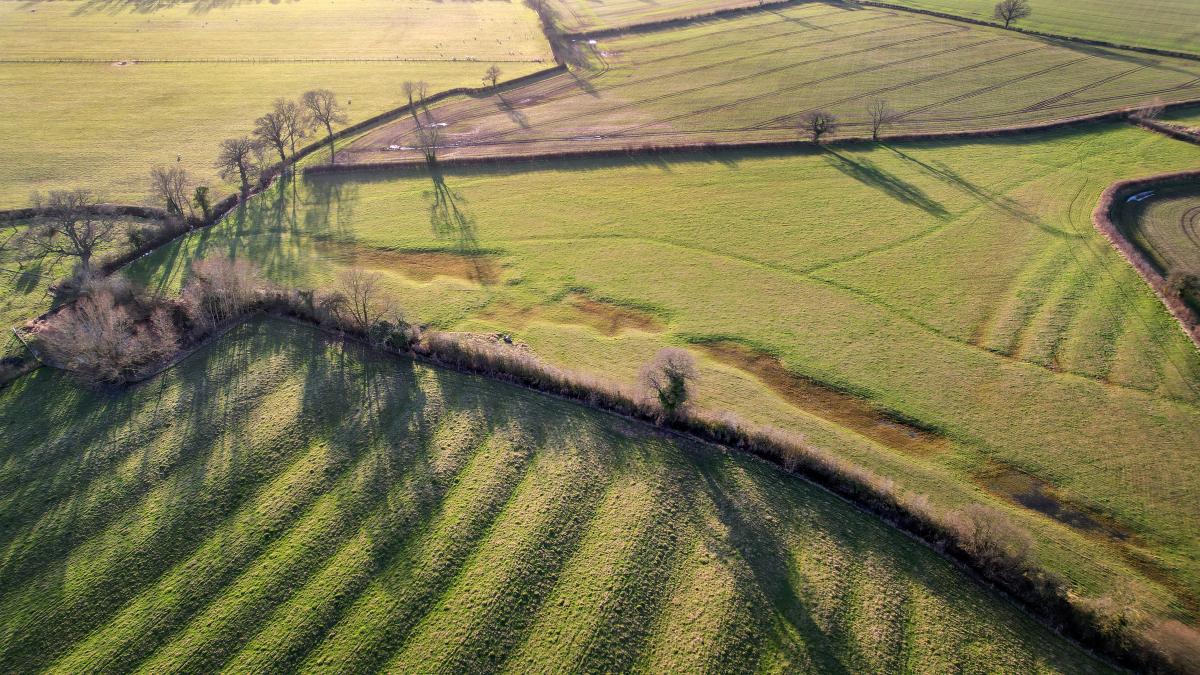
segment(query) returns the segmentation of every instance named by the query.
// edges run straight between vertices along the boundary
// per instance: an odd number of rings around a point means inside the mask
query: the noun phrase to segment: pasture
[[[871,137],[868,106],[873,99],[886,99],[896,119],[883,130],[884,135],[986,129],[1047,122],[1134,107],[1156,98],[1169,102],[1200,98],[1200,62],[1119,52],[1036,38],[909,13],[809,3],[671,29],[574,43],[583,67],[485,97],[459,97],[432,107],[422,123],[440,125],[439,157],[498,156],[701,143],[788,140],[804,137],[797,129],[805,113],[820,109],[836,114],[841,124],[834,137]],[[408,116],[369,131],[344,148],[341,162],[369,162],[419,158],[415,120]]]
[[[61,374],[43,369],[0,393],[0,426],[10,431],[0,460],[0,670],[249,672],[286,670],[540,672],[571,666],[587,671],[868,671],[1109,672],[923,547],[817,488],[739,453],[664,436],[653,429],[513,387],[341,346],[309,329],[275,321],[251,321],[149,382],[115,395],[88,393]]]
[[[944,504],[983,500],[1010,510],[1039,536],[1039,556],[1086,593],[1101,595],[1116,585],[1157,609],[1194,615],[1200,584],[1194,529],[1200,394],[1200,356],[1142,281],[1092,228],[1088,217],[1102,190],[1118,178],[1189,168],[1196,148],[1126,124],[1005,139],[876,145],[803,152],[683,154],[463,168],[431,176],[422,170],[356,172],[283,183],[222,223],[139,261],[129,274],[166,293],[177,289],[191,259],[218,252],[251,258],[275,280],[303,287],[328,286],[337,270],[353,265],[379,271],[411,320],[456,330],[508,332],[553,363],[628,382],[661,345],[690,345],[703,361],[699,404],[795,431]],[[828,391],[852,393],[884,415],[865,418]],[[914,428],[933,435],[930,443],[897,442],[889,430],[912,434]],[[821,384],[820,395],[805,394],[804,382]]]
[[[1200,5],[1190,0],[1064,0],[1042,1],[1034,0],[1031,4],[1033,15],[1020,21],[1016,25],[1040,31],[1129,45],[1187,52],[1200,55]],[[953,14],[969,18],[992,21],[993,1],[989,0],[886,0],[892,3]]]
[[[1145,252],[1166,279],[1173,273],[1200,276],[1200,190],[1195,186],[1182,185],[1156,188],[1151,196],[1141,201],[1122,203],[1116,215],[1116,221],[1128,238]],[[1185,297],[1193,307],[1200,309],[1200,288],[1185,290]]]
[[[604,30],[639,24],[688,18],[723,10],[747,8],[759,6],[758,0],[673,0],[669,2],[647,2],[643,0],[607,0],[603,2],[591,2],[576,0],[549,0],[546,5],[558,28],[563,31],[573,32]]]
[[[148,196],[147,175],[153,165],[179,161],[205,182],[226,191],[212,166],[220,139],[252,131],[254,121],[278,97],[295,98],[309,88],[334,88],[352,123],[402,104],[401,82],[426,79],[432,91],[461,86],[478,86],[489,63],[499,62],[507,78],[552,66],[552,57],[533,12],[517,2],[440,3],[421,0],[355,2],[352,8],[326,0],[303,0],[285,3],[208,3],[202,1],[158,4],[74,0],[34,3],[0,0],[0,118],[0,131],[7,140],[0,152],[0,208],[26,206],[31,192],[85,186],[115,201],[142,202]]]

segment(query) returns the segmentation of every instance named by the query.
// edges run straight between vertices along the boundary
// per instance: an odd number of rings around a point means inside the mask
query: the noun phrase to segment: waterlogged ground
[[[104,671],[423,670],[532,672],[568,668],[593,671],[974,672],[1105,672],[1104,668],[894,529],[799,480],[743,454],[660,436],[650,428],[502,384],[344,348],[308,328],[274,320],[242,325],[155,379],[119,393],[90,394],[56,371],[41,370],[0,393],[0,425],[7,441],[0,450],[0,671]]]
[[[662,345],[691,346],[702,364],[698,403],[788,429],[951,506],[978,499],[1009,510],[1038,536],[1041,561],[1071,578],[1082,593],[1107,593],[1117,578],[1157,610],[1195,607],[1200,588],[1193,523],[1200,403],[1200,356],[1142,281],[1093,229],[1088,218],[1102,190],[1116,179],[1194,166],[1194,147],[1125,124],[972,143],[920,143],[792,154],[730,153],[524,164],[454,171],[362,172],[282,182],[224,221],[140,261],[129,273],[166,293],[177,289],[192,259],[209,254],[246,256],[278,282],[308,287],[329,285],[343,267],[356,263],[384,273],[385,285],[414,321],[447,329],[510,333],[550,362],[628,382]],[[1035,508],[987,481],[997,463],[1041,480],[1063,509]],[[737,359],[703,346],[739,344]],[[1075,512],[1105,524],[1102,529],[1079,527]],[[1106,536],[1109,531],[1135,533],[1124,540]]]

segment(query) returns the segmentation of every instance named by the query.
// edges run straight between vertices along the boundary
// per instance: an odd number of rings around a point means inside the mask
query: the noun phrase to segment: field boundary
[[[1200,133],[1194,132],[1182,127],[1152,119],[1133,119],[1131,120],[1135,125],[1145,129],[1165,135],[1174,139],[1195,144],[1200,145]]]
[[[1035,30],[1016,26],[1005,27],[998,23],[981,19],[976,19],[950,13],[905,6],[876,0],[848,0],[847,4],[864,6],[920,14],[982,26],[1015,32],[1036,37],[1055,39],[1073,43],[1130,51],[1160,56],[1165,56],[1200,61],[1200,54],[1132,45]]]
[[[611,27],[580,31],[565,31],[560,33],[561,37],[577,39],[591,39],[612,37],[620,35],[663,31],[682,26],[714,19],[730,18],[748,14],[754,14],[770,9],[794,5],[813,4],[804,0],[773,0],[761,2],[756,5],[719,9],[681,17],[634,23]]]
[[[1125,235],[1114,217],[1117,205],[1128,196],[1155,186],[1189,183],[1200,183],[1200,169],[1118,181],[1105,189],[1093,213],[1092,220],[1096,228],[1137,272],[1177,321],[1185,333],[1200,350],[1200,316],[1180,298],[1167,293],[1167,281],[1153,261],[1133,242]]]
[[[522,154],[505,153],[485,156],[444,158],[436,160],[439,167],[475,166],[508,163],[591,158],[653,156],[676,153],[733,151],[738,150],[810,150],[825,146],[838,147],[874,143],[868,136],[839,137],[820,144],[802,139],[687,143],[629,146],[622,148],[588,149]],[[1067,128],[1095,123],[1124,121],[1130,117],[1130,110],[1117,110],[1030,124],[974,130],[886,134],[880,135],[880,141],[893,142],[910,142],[985,139]],[[373,170],[409,169],[426,165],[426,161],[418,157],[401,160],[314,165],[303,168],[304,175]],[[1168,104],[1167,109],[1200,104],[1200,98]]]

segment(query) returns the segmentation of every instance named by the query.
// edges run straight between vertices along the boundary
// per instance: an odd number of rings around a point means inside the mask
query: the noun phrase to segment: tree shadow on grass
[[[845,175],[871,187],[881,190],[896,200],[913,205],[935,217],[944,220],[949,218],[950,214],[942,204],[928,196],[921,188],[882,168],[866,157],[855,158],[847,154],[841,154],[831,148],[825,147],[826,162]]]

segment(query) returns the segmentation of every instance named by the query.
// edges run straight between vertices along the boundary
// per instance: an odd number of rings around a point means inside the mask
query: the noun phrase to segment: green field
[[[478,86],[487,64],[498,60],[507,78],[552,66],[551,54],[532,11],[517,3],[495,1],[442,3],[423,0],[363,0],[344,6],[327,0],[234,4],[185,2],[146,7],[132,2],[100,3],[75,0],[35,3],[0,0],[0,132],[7,140],[0,152],[0,208],[26,206],[31,192],[85,185],[115,201],[142,202],[147,196],[147,176],[152,165],[179,161],[205,181],[220,186],[212,165],[220,139],[252,130],[254,121],[278,97],[296,98],[308,88],[334,88],[353,122],[402,104],[401,82],[426,79],[432,92],[456,86]]]
[[[1190,616],[1200,589],[1195,521],[1200,415],[1200,356],[1150,290],[1094,230],[1088,218],[1103,189],[1118,178],[1192,167],[1196,148],[1125,124],[968,143],[932,142],[792,154],[728,153],[525,164],[449,172],[434,182],[423,171],[343,173],[280,186],[222,224],[139,261],[132,274],[165,292],[177,288],[191,258],[219,252],[248,256],[279,281],[305,287],[327,285],[337,270],[352,264],[381,272],[412,320],[460,330],[511,332],[549,361],[629,382],[659,346],[726,340],[778,357],[785,378],[799,374],[852,392],[948,438],[949,449],[916,454],[868,429],[853,429],[783,390],[761,369],[704,349],[700,404],[807,434],[811,440],[949,505],[982,499],[1008,507],[1041,537],[1043,560],[1090,593],[1105,593],[1123,579],[1152,602]],[[1023,496],[1010,490],[1011,477],[1036,477],[1058,499],[1100,521],[1099,533],[1065,525],[1018,506]]]
[[[648,2],[644,0],[606,0],[602,2],[583,0],[551,0],[547,3],[556,19],[560,29],[571,32],[590,31],[614,28],[644,23],[693,17],[721,10],[755,7],[761,3],[757,0],[672,0],[668,2]]]
[[[159,377],[116,395],[88,393],[62,374],[42,369],[0,393],[0,425],[7,437],[0,460],[0,671],[262,672],[291,670],[508,672],[591,671],[821,671],[1101,672],[1107,670],[972,581],[931,551],[814,487],[742,454],[663,436],[650,428],[495,382],[343,348],[305,327],[254,320]]]
[[[1165,278],[1174,273],[1200,276],[1200,190],[1196,186],[1182,185],[1155,189],[1150,198],[1137,202],[1119,204],[1115,220],[1132,242],[1143,250]],[[1200,296],[1189,292],[1185,297],[1195,307],[1200,308]]]
[[[1032,16],[1017,23],[1021,26],[1041,31],[1124,44],[1200,54],[1200,5],[1193,0],[1031,0]],[[991,20],[994,2],[990,0],[887,0],[892,3],[954,14],[974,19]]]
[[[868,104],[884,98],[899,117],[884,134],[987,129],[1046,122],[1137,106],[1157,97],[1166,103],[1200,98],[1200,62],[1085,47],[908,13],[810,3],[667,30],[601,39],[584,48],[591,64],[488,97],[457,97],[431,109],[432,119],[443,125],[440,157],[523,154],[716,142],[795,140],[803,114],[819,108],[836,114],[842,124],[836,135],[870,138]],[[371,131],[344,148],[342,161],[385,161],[418,157],[415,120],[405,117]]]

